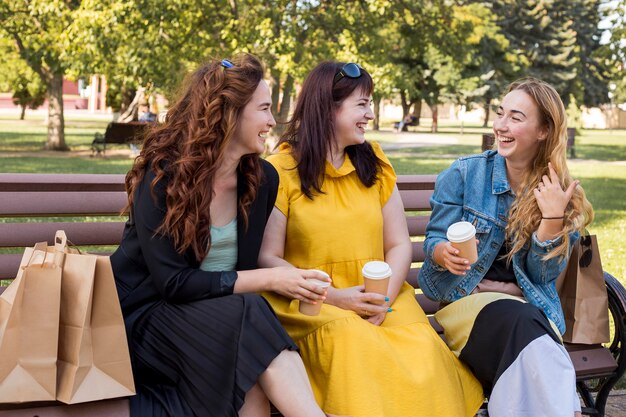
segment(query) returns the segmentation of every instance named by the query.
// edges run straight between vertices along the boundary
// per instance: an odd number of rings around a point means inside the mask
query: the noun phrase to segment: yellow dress
[[[458,417],[473,416],[484,400],[481,386],[471,373],[452,353],[430,325],[423,311],[415,300],[413,287],[405,283],[381,326],[371,324],[353,312],[324,303],[319,316],[306,316],[298,312],[298,302],[273,293],[264,293],[287,331],[299,347],[317,401],[326,413],[364,417],[412,417],[425,416]],[[280,182],[276,206],[287,218],[287,225],[284,258],[296,267],[323,270],[331,276],[333,287],[344,288],[362,284],[361,268],[367,261],[384,259],[382,208],[393,191],[396,178],[393,168],[378,145],[374,143],[374,150],[384,166],[375,185],[367,189],[359,180],[354,167],[348,157],[338,170],[327,161],[322,193],[310,200],[301,191],[297,169],[286,145],[278,153],[267,158],[279,172]]]

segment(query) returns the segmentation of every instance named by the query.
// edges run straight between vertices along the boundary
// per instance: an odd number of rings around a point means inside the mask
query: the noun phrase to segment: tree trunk
[[[20,120],[24,120],[25,117],[26,105],[21,105],[21,109]]]
[[[438,131],[438,106],[439,105],[435,104],[431,106],[430,106],[432,113],[432,118],[431,133],[437,133]]]
[[[488,125],[490,113],[491,99],[489,98],[487,99],[486,100],[484,106],[484,111],[485,115],[484,120],[483,127],[488,127]]]
[[[69,147],[65,144],[64,131],[63,98],[62,94],[63,78],[63,73],[54,73],[51,78],[48,85],[48,91],[47,95],[48,101],[48,136],[45,149],[49,150],[64,151],[69,151]]]
[[[378,95],[374,95],[373,101],[374,107],[374,115],[373,126],[373,130],[378,131],[380,130],[380,109],[381,97]]]
[[[422,100],[420,99],[416,101],[414,105],[413,116],[417,117],[416,122],[416,126],[419,126],[420,124],[420,119],[422,107]]]
[[[408,113],[409,113],[411,104],[409,101],[407,97],[406,91],[403,89],[400,91],[402,111],[403,109],[402,119],[404,119]]]
[[[294,77],[290,74],[288,74],[282,89],[282,98],[279,109],[277,113],[277,124],[274,130],[276,136],[279,137],[282,135],[285,129],[285,124],[288,119],[291,102],[291,95],[293,90],[294,84]]]
[[[273,84],[271,93],[272,101],[271,110],[272,108],[272,114],[277,115],[279,111],[278,110],[280,94],[281,83],[280,82],[281,72],[273,68],[271,71],[271,76],[273,80]]]

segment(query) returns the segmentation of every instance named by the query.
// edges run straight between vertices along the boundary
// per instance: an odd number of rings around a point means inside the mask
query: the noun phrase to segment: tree
[[[562,92],[573,94],[576,98],[576,102],[589,107],[599,106],[608,102],[608,87],[610,76],[609,71],[602,57],[602,47],[600,43],[603,30],[598,27],[602,17],[600,8],[601,2],[597,0],[577,0],[571,4],[571,12],[573,16],[573,28],[576,34],[576,50],[577,62],[576,69],[577,75],[570,91]]]
[[[32,77],[32,75],[26,75],[23,73],[18,73],[14,79],[14,92],[12,98],[14,104],[20,106],[21,110],[20,116],[20,120],[24,120],[26,108],[35,109],[43,105],[46,97],[46,87],[36,78]]]
[[[48,136],[45,148],[52,150],[69,150],[65,142],[64,131],[63,100],[62,93],[63,79],[69,62],[72,58],[67,56],[65,52],[70,42],[67,36],[69,26],[72,24],[75,11],[79,8],[80,2],[76,0],[71,1],[53,0],[32,0],[28,2],[16,2],[8,0],[0,0],[0,19],[3,23],[0,27],[0,31],[12,39],[20,56],[27,64],[41,79],[47,90],[48,108]]]
[[[492,101],[502,96],[507,85],[512,81],[519,77],[528,65],[527,59],[514,53],[510,47],[510,43],[497,23],[498,19],[493,10],[484,3],[470,4],[464,7],[466,17],[472,21],[474,27],[468,43],[472,58],[464,70],[464,77],[469,78],[478,77],[478,87],[473,91],[468,91],[467,101],[482,105],[485,114],[484,118],[483,127],[487,127],[490,115]]]
[[[0,38],[0,59],[3,63],[3,71],[0,72],[0,91],[9,91],[13,92],[13,102],[21,107],[20,121],[24,119],[26,108],[35,109],[43,104],[46,96],[46,87],[41,81],[40,77],[32,71],[26,63],[19,56],[12,43],[7,39]]]
[[[607,22],[610,29],[610,35],[607,43],[600,48],[599,53],[604,61],[608,69],[610,80],[611,99],[613,103],[626,103],[626,42],[623,41],[626,39],[626,0],[613,0],[607,2],[601,6],[603,16]]]

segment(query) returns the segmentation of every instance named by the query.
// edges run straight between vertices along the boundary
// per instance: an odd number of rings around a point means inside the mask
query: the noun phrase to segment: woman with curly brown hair
[[[592,209],[579,182],[571,179],[566,162],[566,115],[563,103],[553,87],[537,79],[527,78],[512,83],[498,110],[493,126],[498,149],[458,159],[438,177],[431,201],[432,215],[426,230],[425,248],[426,259],[419,275],[420,285],[426,296],[449,304],[434,316],[444,328],[449,346],[473,371],[489,396],[489,415],[493,417],[506,416],[533,416],[572,417],[582,409],[576,392],[574,368],[560,338],[565,329],[565,321],[554,283],[566,265],[572,246],[593,217]],[[447,239],[447,228],[460,220],[474,225],[478,242],[478,257],[474,263],[467,259]]]
[[[130,214],[121,245],[111,258],[126,325],[137,390],[130,402],[132,416],[269,416],[269,400],[286,416],[325,416],[316,403],[296,346],[281,326],[269,305],[261,296],[251,293],[268,290],[288,295],[298,292],[306,293],[305,302],[315,303],[326,294],[304,278],[328,279],[318,272],[285,267],[257,270],[257,259],[264,228],[275,201],[279,177],[273,167],[258,156],[264,149],[265,137],[275,122],[270,111],[271,98],[260,61],[250,55],[242,55],[233,60],[213,61],[199,68],[189,79],[180,97],[169,110],[165,122],[148,133],[142,150],[126,179]]]

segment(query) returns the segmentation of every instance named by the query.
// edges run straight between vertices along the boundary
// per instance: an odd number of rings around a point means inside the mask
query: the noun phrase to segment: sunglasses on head
[[[232,62],[227,59],[222,59],[220,64],[225,68],[231,68],[235,66]]]
[[[351,78],[355,79],[361,77],[363,68],[359,65],[355,63],[346,63],[341,69],[335,76],[333,82],[333,86],[340,80],[345,77]]]

